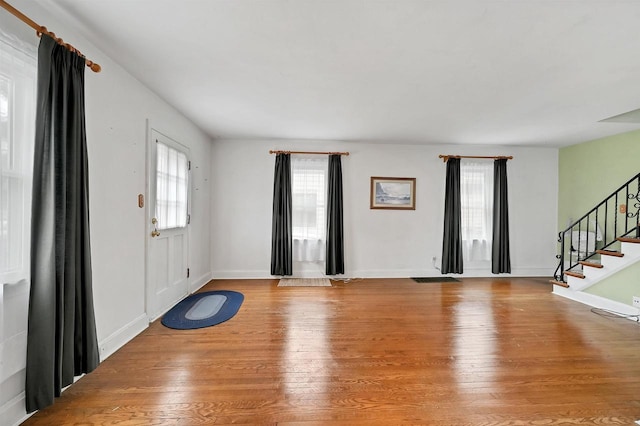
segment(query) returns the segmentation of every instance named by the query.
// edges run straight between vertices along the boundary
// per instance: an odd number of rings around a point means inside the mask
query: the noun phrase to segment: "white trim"
[[[211,273],[206,273],[196,280],[194,285],[189,284],[188,294],[183,295],[178,299],[164,308],[153,317],[148,317],[148,322],[150,323],[158,319],[180,302],[190,295],[194,293],[208,283],[212,278]]]
[[[270,276],[270,270],[220,270],[218,271],[212,271],[211,278],[214,279],[272,279],[279,279],[279,277]]]
[[[603,255],[601,259],[602,268],[583,267],[583,273],[586,278],[578,278],[567,275],[567,282],[572,290],[575,292],[584,290],[640,261],[640,253],[634,245],[634,243],[623,243],[621,251],[624,255],[624,257],[607,256]]]
[[[574,291],[569,288],[554,285],[553,294],[596,308],[604,309],[620,313],[626,315],[640,315],[640,309],[628,305],[623,303],[592,294],[579,291]],[[637,320],[629,318],[635,322]]]
[[[405,278],[416,277],[439,276],[446,276],[449,274],[441,274],[439,270],[431,269],[429,270],[363,270],[347,271],[346,276],[362,278]]]
[[[531,268],[513,269],[511,274],[494,274],[485,268],[479,269],[466,268],[464,274],[441,274],[440,270],[434,269],[410,270],[363,270],[350,272],[346,275],[349,275],[366,278],[395,278],[418,277],[427,277],[450,276],[457,278],[493,278],[538,277],[547,277],[552,276],[552,268]]]
[[[348,277],[371,278],[400,278],[442,276],[439,270],[435,269],[409,269],[407,270],[348,270],[341,276]],[[489,277],[498,278],[502,277],[506,278],[513,277],[552,277],[554,267],[535,267],[531,268],[514,269],[511,274],[492,274],[490,270],[482,269],[475,270],[471,269],[464,274],[443,274],[446,276],[451,275],[457,278],[466,278]],[[277,276],[272,276],[269,270],[220,270],[212,272],[212,278],[221,279],[277,279],[281,277]],[[294,276],[301,278],[322,278],[326,277],[322,272],[314,271],[301,271],[298,273],[294,272]]]
[[[99,342],[100,361],[102,362],[111,355],[143,331],[149,326],[149,321],[146,314],[142,314],[113,333],[108,337]]]
[[[204,274],[196,280],[192,281],[190,284],[189,290],[190,294],[194,293],[201,288],[207,284],[212,278],[212,274],[209,272]]]
[[[16,50],[25,55],[29,57],[33,61],[34,67],[37,59],[38,51],[38,45],[36,41],[26,40],[22,38],[15,34],[3,31],[0,27],[0,42],[5,43],[9,47]]]
[[[640,244],[637,243],[621,242],[621,252],[625,253],[625,255],[633,256],[635,257],[636,256],[640,258]]]
[[[27,414],[25,411],[26,402],[25,397],[25,393],[23,390],[19,395],[8,401],[2,406],[0,408],[0,419],[3,419],[7,421],[6,425],[18,426],[34,414],[34,413]]]
[[[27,335],[27,331],[26,329],[0,342],[0,383],[3,382],[15,374],[26,368],[26,363]]]
[[[166,307],[162,308],[161,309],[158,313],[153,316],[148,316],[148,322],[151,323],[159,319],[160,318],[171,309],[180,302],[190,295],[189,291],[187,289],[187,294],[182,295],[172,302],[167,305]]]

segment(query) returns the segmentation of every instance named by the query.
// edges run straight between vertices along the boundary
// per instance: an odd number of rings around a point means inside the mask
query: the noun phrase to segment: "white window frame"
[[[12,162],[0,160],[0,181],[5,182],[18,179],[21,195],[12,199],[0,190],[0,223],[4,217],[16,222],[6,225],[5,232],[0,237],[0,244],[10,248],[13,253],[17,253],[16,261],[9,270],[9,257],[0,261],[0,334],[0,393],[8,401],[17,400],[24,391],[24,371],[26,364],[28,301],[30,274],[30,241],[33,150],[35,125],[37,71],[36,59],[37,49],[35,43],[26,43],[0,29],[0,74],[13,81],[11,105],[7,102],[6,109],[11,108],[12,121],[10,127],[12,155]],[[0,251],[0,256],[5,256],[7,251]],[[12,213],[11,217],[6,213],[9,209]],[[15,34],[21,34],[18,30]]]
[[[0,221],[0,284],[15,283],[29,279],[31,199],[32,186],[34,131],[36,104],[36,49],[0,32],[0,77],[9,81],[11,86],[7,105],[0,105],[0,114],[8,114],[7,121],[9,137],[4,148],[8,150],[6,159],[2,159],[2,145],[0,148]],[[12,194],[1,189],[10,179],[16,187]],[[10,259],[9,255],[18,257]]]
[[[328,158],[315,156],[305,156],[297,155],[292,157],[291,162],[292,194],[292,222],[293,260],[297,262],[324,262],[326,254],[326,214],[328,167]],[[299,202],[303,198],[310,200],[314,211],[308,210],[304,212]],[[305,216],[308,218],[313,216],[316,220],[311,223],[305,220]]]
[[[492,242],[493,206],[493,162],[462,159],[461,164],[461,189],[461,225],[463,256],[466,265],[484,265],[491,261]]]

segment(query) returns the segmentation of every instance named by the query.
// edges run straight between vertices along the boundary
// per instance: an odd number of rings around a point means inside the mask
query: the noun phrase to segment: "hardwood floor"
[[[206,329],[179,331],[168,329],[157,322],[66,391],[53,406],[29,418],[23,425],[178,425],[225,424],[306,425],[631,425],[640,418],[640,325],[628,320],[598,316],[586,306],[552,295],[547,279],[464,279],[461,283],[419,284],[407,279],[371,279],[325,287],[276,287],[278,280],[220,280],[209,283],[203,290],[223,289],[241,291],[246,298],[238,314],[228,322]]]

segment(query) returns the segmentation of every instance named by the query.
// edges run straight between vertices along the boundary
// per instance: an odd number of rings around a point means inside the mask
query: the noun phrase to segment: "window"
[[[328,161],[327,157],[313,158],[294,156],[291,161],[292,166],[292,223],[293,245],[293,261],[320,262],[325,260],[326,234],[326,188]]]
[[[157,169],[156,184],[156,195],[155,216],[158,222],[157,229],[168,229],[186,227],[187,223],[188,201],[188,177],[189,163],[186,154],[175,149],[157,140],[156,147],[156,165]]]
[[[24,43],[12,36],[5,35],[3,27],[0,31],[0,384],[1,406],[4,401],[17,400],[24,391],[24,369],[26,365],[26,358],[30,267],[29,266],[32,175],[36,94],[36,46]]]
[[[491,260],[493,202],[493,162],[461,160],[461,218],[463,257],[465,261],[474,262],[479,261],[483,262]]]
[[[0,33],[0,284],[17,282],[29,278],[30,214],[35,110],[35,87],[36,69],[35,48],[21,43]]]

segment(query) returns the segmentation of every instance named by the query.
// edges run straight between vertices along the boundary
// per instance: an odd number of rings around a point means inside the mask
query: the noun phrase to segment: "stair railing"
[[[587,261],[597,254],[597,250],[605,250],[617,242],[617,237],[634,236],[640,239],[640,173],[639,173],[621,186],[578,220],[559,233],[560,253],[555,257],[560,260],[553,277],[558,281],[564,282],[564,273],[579,265],[582,261]]]

